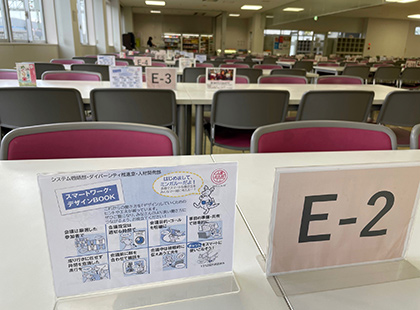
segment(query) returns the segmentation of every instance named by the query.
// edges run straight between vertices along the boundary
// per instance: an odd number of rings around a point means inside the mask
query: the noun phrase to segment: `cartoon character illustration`
[[[199,254],[198,261],[197,261],[199,264],[210,263],[216,260],[218,256],[219,253],[217,252],[213,253],[213,252],[211,249],[202,254]]]
[[[106,264],[97,264],[99,265],[86,266],[82,268],[82,276],[83,282],[88,282],[101,280],[105,278],[109,278],[109,272],[108,265]]]
[[[216,208],[221,203],[216,203],[214,198],[210,196],[215,189],[215,187],[214,186],[209,188],[206,184],[202,190],[199,197],[200,202],[198,203],[193,203],[194,208],[201,208],[204,210],[204,214],[208,214],[210,210]]]
[[[216,222],[209,222],[205,221],[203,224],[199,225],[198,230],[198,236],[200,239],[219,238],[222,236],[222,229],[218,223]]]
[[[177,269],[181,269],[186,267],[185,260],[185,253],[177,253],[179,254],[174,253],[172,254],[166,254],[163,258],[163,268],[165,269],[169,269],[173,268]]]
[[[146,242],[146,234],[145,230],[138,230],[134,229],[132,234],[131,232],[127,233],[121,233],[120,235],[120,239],[121,247],[120,245],[121,250],[127,250],[132,249],[145,244]]]
[[[125,275],[129,275],[142,274],[146,273],[147,269],[147,263],[145,259],[140,259],[136,260],[132,260],[126,261],[123,263],[123,272]]]
[[[131,233],[124,233],[120,234],[120,242],[122,245],[122,250],[128,250],[136,247],[136,244],[133,243],[133,239],[132,238]]]
[[[185,231],[181,231],[181,230],[168,227],[167,229],[162,231],[161,233],[161,237],[163,241],[171,243],[179,242],[185,238]]]

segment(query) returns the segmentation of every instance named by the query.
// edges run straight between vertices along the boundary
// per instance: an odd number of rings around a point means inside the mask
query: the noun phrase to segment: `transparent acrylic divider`
[[[240,289],[233,272],[217,274],[184,279],[167,281],[120,289],[102,293],[62,298],[57,300],[54,310],[93,310],[97,309],[106,310],[114,310],[139,309],[164,304],[179,302],[187,300],[202,298],[219,295],[238,293]]]
[[[348,288],[411,279],[420,277],[420,271],[408,261],[401,259],[402,260],[366,264],[343,267],[338,267],[312,271],[305,271],[285,274],[276,276],[284,291],[288,296]]]

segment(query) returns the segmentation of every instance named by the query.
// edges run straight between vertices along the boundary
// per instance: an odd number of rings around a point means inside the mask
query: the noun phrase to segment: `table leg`
[[[180,150],[181,156],[185,154],[186,127],[185,110],[185,105],[178,105],[177,108],[177,134],[179,138],[180,144]]]
[[[195,155],[199,155],[202,154],[203,140],[203,105],[195,105],[196,109],[195,124]]]

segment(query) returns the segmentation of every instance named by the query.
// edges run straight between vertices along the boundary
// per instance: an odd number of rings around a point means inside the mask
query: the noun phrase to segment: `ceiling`
[[[406,15],[415,14],[420,14],[420,1],[416,2],[403,4],[395,3],[385,3],[385,0],[166,0],[166,6],[162,7],[156,6],[146,6],[144,0],[120,0],[122,5],[132,7],[134,13],[149,14],[151,10],[159,10],[165,15],[190,15],[214,17],[220,14],[224,11],[228,13],[239,13],[241,18],[250,18],[256,11],[244,11],[239,8],[245,4],[255,4],[262,5],[264,8],[256,12],[266,15],[272,15],[274,18],[267,19],[267,26],[281,25],[282,24],[310,18],[334,14],[336,16],[366,18],[366,17],[409,20]],[[306,8],[301,12],[284,12],[283,8],[292,6]]]

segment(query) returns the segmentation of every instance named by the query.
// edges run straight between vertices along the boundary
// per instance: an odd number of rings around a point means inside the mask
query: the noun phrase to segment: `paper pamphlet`
[[[232,267],[236,191],[237,163],[216,164],[99,171],[58,174],[38,175],[38,181],[40,186],[56,295],[60,297],[139,284],[231,271]]]

